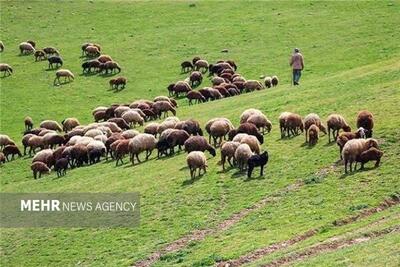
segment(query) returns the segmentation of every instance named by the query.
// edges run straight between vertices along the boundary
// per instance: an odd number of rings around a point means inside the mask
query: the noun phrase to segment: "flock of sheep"
[[[85,164],[97,164],[102,158],[115,160],[116,166],[123,164],[123,160],[128,154],[131,163],[140,162],[139,154],[145,153],[147,161],[155,148],[158,158],[175,155],[175,148],[183,149],[188,153],[187,162],[192,179],[197,173],[206,172],[207,160],[204,152],[208,151],[214,158],[218,147],[221,151],[221,164],[224,171],[226,161],[232,167],[237,166],[241,172],[247,169],[247,176],[251,177],[254,167],[261,167],[261,176],[269,158],[268,151],[261,151],[261,145],[264,141],[264,135],[271,131],[272,123],[260,110],[254,109],[245,110],[240,117],[240,124],[236,128],[228,118],[215,118],[208,121],[203,127],[209,136],[208,141],[204,136],[199,122],[193,119],[182,121],[176,117],[177,103],[171,96],[179,97],[183,93],[189,101],[202,102],[219,99],[278,85],[278,77],[264,77],[264,84],[257,80],[247,80],[237,72],[237,65],[233,60],[220,61],[210,65],[206,60],[196,57],[191,61],[184,61],[181,65],[181,72],[191,74],[187,79],[171,84],[167,87],[169,96],[159,96],[151,100],[141,99],[128,104],[114,104],[108,107],[102,106],[95,108],[92,112],[94,123],[82,126],[77,118],[67,118],[60,123],[50,120],[42,121],[37,128],[33,128],[33,121],[29,116],[24,119],[25,131],[21,141],[24,148],[23,154],[33,156],[31,168],[35,179],[43,173],[49,173],[53,166],[58,176],[65,175],[68,168],[80,167]],[[344,160],[346,173],[349,164],[352,172],[354,163],[361,162],[361,169],[367,161],[375,160],[377,167],[383,154],[379,149],[377,141],[371,138],[374,124],[373,115],[367,111],[361,111],[357,118],[357,131],[352,132],[346,120],[340,114],[333,114],[328,117],[325,127],[316,113],[309,114],[303,119],[300,115],[285,111],[278,118],[282,138],[298,135],[305,130],[305,142],[313,146],[319,141],[320,131],[328,135],[329,143],[333,137],[339,147],[340,158]],[[107,55],[101,55],[101,46],[93,43],[82,44],[82,55],[96,58],[82,63],[83,72],[121,72],[120,66]],[[39,50],[35,50],[36,42],[28,41],[20,44],[20,54],[34,54],[36,60],[48,59],[50,68],[64,65],[57,48],[49,47]],[[0,135],[0,164],[14,159],[15,155],[23,156],[15,142],[6,135]],[[118,77],[110,80],[110,86],[117,89],[126,85],[126,78]],[[202,84],[203,76],[208,71],[213,87],[205,87],[199,90],[192,89]],[[68,70],[57,70],[55,82],[60,81],[61,77],[74,79],[73,74]],[[8,64],[0,64],[0,70],[11,75],[12,69]],[[165,119],[162,123],[151,122],[145,125],[147,121],[161,119],[163,114]],[[145,127],[143,133],[133,129],[137,125]],[[0,40],[0,50],[4,51],[4,45]],[[174,117],[167,117],[170,111]]]

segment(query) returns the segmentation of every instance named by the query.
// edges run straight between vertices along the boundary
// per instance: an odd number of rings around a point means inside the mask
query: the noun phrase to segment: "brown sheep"
[[[24,135],[21,141],[21,142],[24,147],[24,154],[22,155],[26,155],[26,148],[29,147],[28,142],[29,139],[35,135],[32,134],[28,134]]]
[[[183,146],[186,140],[190,137],[188,133],[184,130],[173,130],[175,131],[171,131],[171,133],[167,135],[166,140],[170,149],[170,154],[172,155],[174,152],[174,147],[177,146],[178,146],[179,150],[181,150],[181,146]]]
[[[192,63],[193,62],[187,61],[183,61],[181,64],[181,73],[186,73],[192,71],[194,67]]]
[[[35,50],[34,46],[31,46],[33,45],[27,42],[23,42],[19,45],[20,53],[20,54],[24,55],[29,54],[31,54],[35,52]]]
[[[98,47],[91,45],[90,45],[85,48],[85,52],[86,56],[92,57],[96,57],[100,56],[100,52],[98,48]]]
[[[110,87],[113,89],[117,89],[117,91],[120,89],[124,89],[126,85],[127,81],[128,80],[124,77],[116,77],[118,78],[114,78],[109,81]],[[121,86],[121,88],[118,87]]]
[[[118,164],[120,161],[122,165],[123,163],[123,157],[128,154],[129,154],[130,150],[129,149],[129,144],[130,140],[128,139],[123,139],[125,140],[120,140],[117,145],[115,151],[116,166],[120,165]]]
[[[263,144],[264,140],[264,138],[262,134],[260,133],[255,125],[251,123],[243,123],[236,129],[231,130],[228,135],[229,135],[229,140],[233,140],[233,139],[235,135],[240,133],[244,133],[255,136],[260,143],[261,144]]]
[[[50,169],[42,162],[39,161],[37,162],[32,163],[31,168],[31,169],[33,172],[34,179],[41,178],[41,175],[44,174],[48,174],[50,173]],[[39,174],[38,178],[37,175],[37,174]]]
[[[101,63],[105,63],[110,61],[114,61],[113,60],[109,55],[102,55],[98,57],[97,60]]]
[[[61,123],[63,127],[63,131],[66,133],[70,131],[76,127],[80,125],[80,123],[78,119],[74,118],[66,118],[66,119],[61,122]]]
[[[286,117],[285,126],[287,134],[287,138],[288,136],[289,138],[291,133],[294,136],[299,134],[299,130],[301,130],[301,132],[304,132],[304,125],[302,119],[300,115],[293,113],[291,113]]]
[[[179,97],[180,94],[185,94],[192,90],[191,86],[187,82],[183,81],[178,81],[178,82],[174,84],[170,84],[168,87],[168,90],[170,94],[175,94],[176,97]]]
[[[41,61],[46,59],[46,55],[44,51],[42,50],[38,50],[34,53],[35,61]]]
[[[56,72],[56,78],[54,80],[53,84],[56,85],[56,82],[57,80],[59,85],[60,83],[60,78],[63,77],[64,77],[64,84],[68,78],[68,82],[70,82],[72,78],[73,81],[74,79],[74,74],[69,70],[65,69],[61,69]]]
[[[17,155],[20,157],[22,156],[22,155],[19,149],[16,145],[7,145],[2,151],[7,161],[10,161],[9,157],[7,156],[11,155],[11,160],[14,160],[14,156]]]
[[[204,73],[207,72],[209,65],[207,61],[205,60],[198,59],[198,60],[193,63],[195,67],[196,71],[200,71]]]
[[[221,163],[224,171],[225,169],[225,164],[226,160],[227,160],[230,166],[233,167],[235,163],[234,155],[236,150],[239,146],[240,144],[239,142],[229,141],[227,142],[223,142],[221,148]],[[233,158],[233,163],[232,161]]]
[[[246,91],[247,92],[251,92],[255,90],[260,90],[264,88],[263,84],[260,82],[256,80],[247,80],[244,84],[244,88]]]
[[[195,87],[201,84],[203,77],[202,78],[202,73],[198,71],[193,71],[190,75],[189,79],[192,87]]]
[[[318,115],[314,113],[309,113],[304,119],[304,126],[306,139],[306,143],[308,142],[307,137],[308,139],[308,129],[309,129],[311,125],[315,124],[319,129],[320,130],[326,134],[327,134],[325,126],[322,123],[319,116]]]
[[[179,129],[184,130],[191,135],[198,135],[202,136],[203,134],[203,132],[200,126],[200,123],[197,121],[193,119],[188,119],[190,120],[182,121],[178,122],[175,126],[175,129]]]
[[[371,138],[369,139],[354,139],[350,140],[345,144],[343,148],[342,155],[344,161],[345,167],[345,173],[347,173],[347,167],[349,163],[350,165],[350,172],[352,172],[352,165],[361,154],[365,151],[366,151],[372,147],[379,148],[378,144],[376,140]]]
[[[361,153],[356,159],[356,164],[355,169],[357,166],[357,162],[360,162],[361,164],[360,170],[364,169],[364,164],[368,162],[369,161],[376,161],[375,167],[378,167],[380,163],[381,157],[383,156],[383,152],[380,150],[374,147],[372,147],[367,150]]]
[[[57,55],[58,57],[59,53],[58,50],[56,48],[52,47],[45,47],[43,50],[43,52],[47,55]]]
[[[188,166],[190,171],[191,179],[194,179],[196,176],[196,171],[198,168],[199,172],[199,176],[201,175],[201,171],[202,169],[205,175],[206,171],[207,165],[207,160],[203,152],[197,151],[193,151],[189,153],[186,159],[187,163]]]
[[[39,126],[42,128],[44,128],[50,130],[62,132],[63,130],[59,123],[55,121],[51,120],[45,120],[41,122]]]
[[[308,132],[309,145],[314,145],[318,142],[319,136],[319,128],[314,124],[313,124],[309,127]]]
[[[339,130],[342,129],[346,132],[350,132],[351,130],[350,126],[348,124],[345,119],[341,115],[337,114],[331,114],[333,115],[329,115],[327,121],[328,134],[329,140],[329,144],[331,141],[331,135],[330,133],[332,129],[332,136],[334,140],[336,140],[338,135],[339,135]]]
[[[191,91],[189,92],[188,92],[186,96],[189,101],[189,105],[193,105],[192,104],[193,99],[195,103],[199,103],[207,101],[206,100],[205,98],[200,92],[196,91]]]
[[[5,77],[7,73],[7,77],[8,76],[12,74],[13,72],[13,70],[10,65],[4,63],[0,63],[0,72],[3,72],[3,77]]]
[[[102,110],[100,110],[93,114],[95,122],[98,122],[102,120],[105,121],[106,119],[106,112]]]
[[[121,72],[121,68],[117,62],[113,61],[110,61],[100,64],[99,72],[101,73],[105,72],[105,74],[108,74],[110,70],[110,73],[114,73],[114,71],[118,71],[119,74]]]
[[[33,137],[29,138],[27,144],[30,148],[29,152],[29,156],[31,156],[31,152],[36,153],[36,149],[39,148],[43,149],[44,148],[43,137],[41,136],[31,136]]]
[[[348,141],[353,139],[364,138],[366,137],[364,128],[360,127],[356,132],[344,132],[340,133],[336,140],[336,142],[339,147],[340,151],[340,159],[342,159],[342,151],[344,146],[347,142]]]
[[[174,107],[172,106],[170,102],[164,101],[158,101],[160,102],[155,102],[152,107],[156,115],[157,115],[160,119],[163,112],[164,114],[164,118],[168,115],[168,111],[173,112],[171,113],[175,116],[176,115],[176,111]]]
[[[33,127],[33,121],[31,117],[28,116],[24,118],[24,120],[25,130],[28,131],[32,129]]]
[[[203,136],[192,136],[187,139],[184,144],[185,150],[185,151],[189,153],[193,151],[201,151],[203,152],[207,150],[214,158],[216,156],[216,152],[215,150],[207,141]]]
[[[278,85],[279,81],[278,77],[274,75],[273,77],[272,75],[271,82],[272,86],[274,87]]]
[[[192,60],[192,64],[195,65],[195,63],[199,60],[201,60],[201,58],[197,56],[195,56]]]
[[[360,111],[357,116],[357,126],[358,128],[363,127],[366,131],[366,136],[367,138],[371,138],[372,136],[374,124],[373,114],[370,112],[366,110],[362,111]]]

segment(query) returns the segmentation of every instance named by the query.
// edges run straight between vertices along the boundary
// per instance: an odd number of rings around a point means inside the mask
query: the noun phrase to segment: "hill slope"
[[[179,74],[179,63],[197,54],[211,61],[226,57],[234,59],[244,77],[256,79],[262,74],[277,74],[281,80],[280,87],[189,107],[185,99],[179,100],[178,118],[196,118],[203,124],[212,117],[227,117],[236,125],[243,110],[251,107],[261,109],[273,122],[273,131],[265,137],[264,149],[268,149],[271,158],[264,177],[248,180],[234,169],[222,173],[218,157],[209,159],[208,174],[190,183],[183,153],[160,161],[153,156],[150,161],[134,166],[127,164],[116,168],[113,161],[72,170],[63,179],[56,179],[54,173],[40,180],[33,180],[29,168],[30,158],[19,159],[1,166],[1,192],[111,192],[138,191],[141,195],[141,226],[131,229],[1,229],[2,264],[7,266],[70,265],[89,265],[126,266],[144,259],[174,242],[198,229],[201,233],[182,246],[172,246],[172,253],[164,253],[154,262],[156,266],[209,266],[219,261],[234,260],[261,248],[291,239],[313,229],[317,229],[314,235],[293,245],[256,258],[250,264],[267,264],[293,252],[299,252],[334,237],[352,238],[370,231],[385,229],[399,223],[399,208],[396,204],[380,212],[371,214],[337,228],[331,223],[375,207],[400,190],[397,165],[400,158],[399,108],[400,92],[399,34],[395,29],[400,20],[396,13],[398,6],[379,3],[328,3],[198,2],[194,8],[185,3],[103,2],[46,3],[36,2],[28,7],[19,2],[1,2],[1,40],[7,45],[0,60],[14,66],[15,75],[1,80],[0,132],[20,140],[23,116],[31,115],[36,123],[44,119],[61,120],[72,115],[87,124],[92,120],[90,112],[93,107],[165,94],[169,83],[186,77]],[[325,119],[331,112],[343,113],[354,129],[356,113],[364,108],[374,113],[376,122],[375,135],[385,153],[381,167],[345,176],[341,165],[336,165],[339,150],[323,136],[312,150],[303,145],[303,136],[281,141],[276,119],[282,111],[290,111],[305,115],[313,111]],[[65,67],[80,74],[80,43],[91,40],[101,43],[105,51],[120,63],[129,81],[127,88],[118,94],[107,90],[107,78],[79,76],[73,83],[58,88],[52,86],[54,72],[46,71],[47,63],[34,63],[32,57],[17,56],[17,44],[27,39],[36,39],[39,46],[53,45],[60,49],[65,61]],[[340,264],[377,265],[400,262],[398,242],[400,236],[396,231],[341,250],[327,251],[299,264],[328,265]],[[291,88],[287,63],[291,48],[299,46],[304,53],[307,67],[299,88]],[[226,55],[219,52],[226,47],[230,52]],[[379,245],[380,250],[372,251],[371,247]]]

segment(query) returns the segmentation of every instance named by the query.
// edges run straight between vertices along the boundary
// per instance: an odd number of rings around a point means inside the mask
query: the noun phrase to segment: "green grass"
[[[222,173],[218,157],[209,159],[208,174],[190,184],[183,153],[167,159],[149,161],[136,166],[128,164],[116,168],[114,162],[71,170],[59,180],[54,173],[39,180],[33,180],[29,167],[31,159],[25,158],[8,163],[0,168],[1,192],[113,192],[138,191],[141,195],[141,225],[131,229],[0,229],[1,264],[5,266],[127,266],[195,229],[211,227],[264,197],[302,179],[306,184],[295,192],[290,192],[280,200],[253,212],[228,230],[195,243],[181,251],[164,256],[155,266],[208,266],[218,260],[235,258],[257,248],[266,246],[358,212],[365,207],[373,207],[400,188],[397,165],[400,159],[399,122],[400,78],[398,16],[399,2],[216,2],[196,2],[196,7],[189,7],[189,2],[67,1],[59,2],[41,1],[25,3],[17,1],[0,1],[1,22],[0,37],[6,47],[0,61],[14,66],[15,74],[0,80],[0,131],[19,141],[23,130],[23,118],[29,114],[37,124],[44,119],[62,120],[67,117],[77,117],[84,124],[92,122],[91,111],[94,107],[118,103],[129,103],[137,99],[165,95],[167,84],[187,77],[180,74],[180,62],[198,55],[212,62],[222,58],[233,58],[239,66],[238,71],[249,79],[257,79],[261,74],[279,75],[281,84],[276,88],[189,107],[185,99],[179,100],[178,118],[196,118],[203,124],[212,117],[228,117],[237,126],[242,110],[252,107],[261,109],[273,122],[273,131],[265,137],[264,149],[268,149],[271,157],[264,177],[248,180],[234,169]],[[374,113],[376,122],[375,135],[385,153],[379,168],[344,176],[342,166],[330,169],[338,157],[337,145],[327,145],[327,136],[322,136],[318,144],[311,149],[303,145],[304,136],[281,141],[276,119],[282,111],[291,111],[304,115],[316,111],[324,120],[330,113],[339,112],[345,116],[354,129],[357,111],[367,109]],[[389,235],[373,241],[316,257],[298,264],[323,265],[385,265],[388,259],[399,262],[398,235]],[[100,76],[81,77],[81,44],[87,41],[98,42],[123,68],[122,74],[128,78],[128,88],[116,94],[108,90],[108,79]],[[46,71],[47,62],[34,62],[33,56],[19,56],[18,43],[33,38],[39,47],[54,46],[60,50],[67,68],[77,74],[74,83],[53,87],[54,71]],[[299,88],[290,87],[290,71],[287,65],[292,47],[300,47],[305,57],[306,68]],[[343,228],[334,228],[292,248],[261,259],[259,263],[265,263],[292,250],[302,249],[345,231],[354,231],[365,224],[368,219]],[[399,208],[387,210],[389,224],[396,223]],[[329,169],[325,176],[318,172],[323,169]],[[219,53],[224,48],[230,49],[228,54]],[[203,86],[211,84],[205,79]]]

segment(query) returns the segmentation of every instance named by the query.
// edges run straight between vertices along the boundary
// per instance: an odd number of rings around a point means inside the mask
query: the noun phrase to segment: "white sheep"
[[[247,121],[250,116],[258,114],[259,115],[265,115],[258,109],[251,108],[249,109],[245,109],[247,110],[243,111],[240,117],[240,122],[241,124],[247,122]]]
[[[135,137],[136,136],[140,134],[137,130],[135,130],[129,129],[131,130],[126,130],[122,132],[122,136],[126,139],[130,139]]]
[[[139,155],[142,152],[146,151],[146,161],[149,158],[153,150],[156,146],[157,141],[153,135],[149,134],[141,133],[130,140],[129,143],[130,159],[131,157],[132,164],[134,164],[134,159],[136,156],[137,161],[140,162]]]
[[[253,154],[249,145],[247,144],[240,144],[236,150],[235,153],[235,159],[237,163],[240,170],[240,171],[244,171],[247,167],[247,164],[248,160]]]
[[[204,153],[200,151],[191,151],[187,156],[186,160],[190,171],[191,179],[194,179],[196,176],[196,171],[198,168],[199,172],[199,177],[201,174],[201,170],[203,170],[205,175],[207,166],[207,161],[206,157]]]
[[[44,120],[46,121],[42,121],[39,126],[41,128],[43,128],[56,131],[63,131],[63,130],[60,124],[57,122],[53,120]]]
[[[138,124],[141,126],[143,126],[144,120],[142,116],[136,111],[132,110],[127,110],[129,111],[125,111],[122,115],[122,118],[130,125],[135,127],[136,124]]]
[[[353,139],[348,141],[344,146],[342,152],[342,156],[344,161],[345,167],[345,171],[347,174],[347,166],[349,162],[350,164],[350,172],[353,172],[352,165],[361,154],[363,152],[368,150],[369,148],[374,147],[378,149],[378,145],[377,140],[370,138],[368,139]]]

